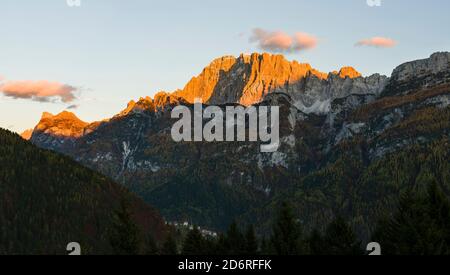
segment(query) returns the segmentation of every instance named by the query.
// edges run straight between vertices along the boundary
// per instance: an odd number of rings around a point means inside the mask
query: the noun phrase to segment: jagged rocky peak
[[[213,105],[235,103],[247,106],[259,103],[268,95],[272,93],[287,93],[301,110],[308,113],[326,113],[330,110],[329,105],[332,100],[354,94],[380,94],[386,84],[388,77],[377,75],[365,78],[354,67],[343,67],[338,72],[326,73],[317,70],[307,63],[300,63],[296,61],[289,61],[282,55],[252,53],[248,55],[242,53],[239,57],[225,56],[213,60],[198,76],[192,78],[182,90],[178,90],[173,93],[160,92],[155,95],[154,100],[148,98],[142,99],[137,102],[131,101],[125,110],[118,115],[125,116],[131,113],[140,112],[147,109],[155,111],[164,111],[175,105],[182,103],[194,103],[196,99],[201,99],[204,103]]]
[[[195,99],[200,98],[205,102],[207,102],[211,96],[218,82],[223,75],[231,70],[231,68],[235,65],[237,61],[235,57],[231,56],[225,56],[220,58],[216,59],[212,62],[205,68],[203,70],[200,75],[192,78],[183,89],[175,92],[174,95],[178,97],[181,97],[190,103],[194,103]]]
[[[384,94],[388,96],[409,93],[423,88],[427,88],[439,85],[450,83],[450,52],[438,52],[431,55],[429,58],[405,63],[397,67],[393,72],[388,86]]]
[[[397,81],[407,81],[411,79],[428,75],[435,75],[441,73],[450,71],[450,52],[440,52],[432,54],[429,58],[405,63],[399,66],[393,71],[392,75],[392,79],[395,79]]]
[[[41,117],[41,121],[42,119],[53,118],[54,115],[48,112],[43,112]]]
[[[74,113],[67,111],[62,111],[62,112],[54,116],[53,119],[70,119],[75,120],[81,122],[82,122]]]
[[[137,102],[132,100],[128,103],[126,108],[114,117],[117,118],[124,117],[133,114],[141,114],[145,112],[163,112],[169,110],[175,106],[182,104],[187,104],[188,102],[174,94],[168,93],[162,91],[155,94],[154,99],[148,96],[146,97],[141,97]]]
[[[54,116],[53,114],[48,112],[44,112],[42,113],[40,123],[59,120],[66,120],[64,119],[78,121],[82,122],[74,113],[67,111],[63,111]]]
[[[156,112],[160,111],[164,111],[171,108],[172,107],[177,105],[189,103],[186,100],[180,97],[175,94],[171,94],[166,92],[158,92],[154,97],[154,111]]]
[[[280,88],[284,87],[288,84],[292,84],[312,75],[320,79],[326,79],[329,74],[321,72],[312,68],[310,64],[303,64],[296,61],[289,61],[282,55],[278,55],[254,53],[250,55],[241,54],[239,57],[228,56],[222,57],[213,61],[210,65],[205,68],[199,76],[192,78],[183,90],[176,91],[175,95],[183,98],[188,102],[193,103],[196,98],[200,98],[205,102],[212,104],[239,103],[245,105],[250,105],[261,101],[265,95]]]
[[[68,111],[64,111],[56,115],[52,115],[51,113],[44,112],[40,121],[34,130],[33,135],[41,133],[49,134],[54,136],[69,137],[79,137],[83,135],[83,130],[89,123],[83,121],[79,119],[76,115]]]
[[[141,113],[145,111],[146,110],[154,110],[154,104],[153,100],[149,97],[148,96],[146,97],[141,97],[137,102],[133,100],[132,100],[128,103],[126,108],[117,115],[116,117],[121,117],[126,116],[132,113]]]
[[[358,72],[355,68],[348,66],[350,67],[345,67],[341,68],[341,69],[338,74],[340,76],[338,77],[344,78],[344,79],[348,77],[349,78],[355,78],[362,77],[362,74]]]
[[[42,114],[41,121],[54,121],[64,119],[75,120],[73,121],[85,123],[77,117],[74,113],[67,111],[62,111],[56,115],[50,114],[52,113],[45,112]]]
[[[192,104],[196,98],[200,98],[206,103],[215,105],[219,104],[238,103],[247,106],[261,102],[269,93],[288,93],[302,110],[308,112],[328,112],[328,102],[336,98],[344,97],[354,93],[359,94],[379,94],[387,83],[387,77],[376,75],[365,79],[354,67],[343,67],[339,72],[331,73],[325,73],[315,69],[309,63],[300,63],[296,61],[289,61],[282,55],[252,53],[248,55],[242,54],[238,57],[226,56],[215,60],[203,70],[201,74],[190,81],[183,90],[178,90],[174,94]]]
[[[307,63],[300,63],[296,61],[287,61],[283,55],[273,55],[265,53],[263,54],[252,54],[249,65],[249,70],[244,73],[244,83],[245,85],[235,101],[246,106],[254,104],[261,101],[267,94],[274,92],[288,92],[289,87],[298,83],[309,77],[313,77],[322,80],[326,79],[329,74],[313,69],[311,65]],[[219,92],[218,94],[219,98],[221,95]]]
[[[43,148],[57,150],[83,136],[85,132],[86,127],[88,127],[89,123],[82,121],[74,114],[68,111],[64,111],[56,115],[45,112],[43,114],[40,121],[34,129],[30,139],[31,142]]]

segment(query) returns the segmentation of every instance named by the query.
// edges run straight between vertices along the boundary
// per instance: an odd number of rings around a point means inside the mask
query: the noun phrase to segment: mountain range
[[[366,238],[373,232],[375,221],[395,207],[400,195],[410,189],[420,189],[430,180],[437,180],[444,191],[450,194],[449,156],[450,112],[450,52],[438,52],[425,59],[410,62],[397,66],[390,77],[376,74],[365,78],[353,68],[347,67],[328,73],[320,72],[309,65],[287,60],[281,55],[262,54],[242,55],[238,57],[226,56],[215,60],[181,90],[157,93],[153,99],[149,97],[129,102],[126,108],[114,117],[92,123],[83,122],[72,113],[66,111],[56,115],[45,113],[31,135],[23,135],[37,146],[67,155],[76,161],[121,183],[144,200],[159,209],[168,221],[187,221],[216,230],[223,230],[234,220],[244,223],[258,223],[261,234],[267,232],[275,206],[289,200],[295,207],[296,214],[307,229],[317,228],[339,215],[347,217],[361,237]],[[225,143],[213,142],[174,143],[169,132],[174,122],[169,113],[177,105],[185,105],[191,108],[195,98],[201,98],[206,105],[219,105],[222,109],[229,105],[280,105],[280,126],[281,148],[275,153],[260,153],[258,143],[247,142]]]

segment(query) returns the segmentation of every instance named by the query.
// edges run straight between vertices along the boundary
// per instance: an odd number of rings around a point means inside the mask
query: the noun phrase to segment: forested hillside
[[[264,224],[282,202],[289,201],[294,206],[296,215],[301,217],[301,221],[307,231],[311,231],[315,229],[324,230],[327,225],[323,221],[328,221],[337,216],[343,216],[357,230],[357,234],[365,241],[369,241],[377,223],[380,219],[392,216],[402,197],[409,194],[416,196],[423,196],[431,184],[436,184],[444,194],[450,195],[450,139],[445,136],[431,144],[425,145],[417,144],[399,152],[393,153],[369,164],[364,163],[364,157],[361,150],[365,145],[356,142],[343,147],[343,151],[339,158],[325,167],[300,179],[290,188],[277,196],[261,209],[255,209],[242,220],[250,220],[266,229],[270,228],[271,223]],[[254,217],[259,217],[255,221]]]
[[[84,167],[69,158],[50,151],[40,149],[13,133],[0,129],[0,254],[67,254],[66,247],[68,243],[75,242],[80,243],[83,254],[105,254],[114,253],[111,244],[112,222],[116,212],[120,210],[121,202],[126,200],[130,205],[130,211],[133,222],[139,226],[141,230],[158,241],[164,236],[165,224],[157,212],[142,201],[106,177]]]

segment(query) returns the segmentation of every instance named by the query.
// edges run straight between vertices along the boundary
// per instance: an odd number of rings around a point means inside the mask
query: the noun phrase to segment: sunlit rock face
[[[306,113],[325,113],[329,111],[332,100],[354,94],[380,94],[387,82],[388,77],[377,75],[365,78],[352,67],[344,67],[339,71],[331,73],[324,73],[312,68],[310,64],[286,60],[282,55],[260,54],[249,55],[242,55],[237,58],[228,56],[217,59],[204,69],[202,73],[190,81],[183,90],[178,91],[173,94],[183,98],[192,104],[196,98],[201,98],[205,103],[214,104],[238,103],[247,106],[259,103],[270,93],[288,93],[296,103],[295,105]]]
[[[235,65],[226,73],[222,73],[222,77],[217,84],[209,100],[210,104],[238,103],[247,106],[260,102],[268,94],[274,92],[285,92],[289,90],[289,87],[301,81],[309,76],[313,76],[319,79],[327,78],[327,74],[318,71],[314,69],[308,64],[302,64],[295,61],[291,62],[287,61],[282,55],[258,54],[242,55],[236,59]]]
[[[174,95],[184,98],[187,102],[193,103],[196,99],[201,98],[203,102],[207,102],[212,96],[219,81],[227,74],[233,69],[237,61],[235,57],[229,56],[225,56],[215,60],[205,68],[203,70],[201,74],[191,79],[183,89],[175,92]]]
[[[25,140],[30,140],[33,133],[33,129],[28,129],[26,130],[19,135]]]
[[[38,144],[43,148],[52,149],[63,147],[69,143],[73,143],[77,139],[84,135],[85,128],[89,125],[89,123],[82,121],[75,114],[65,111],[56,115],[44,112],[38,124],[34,129],[30,139],[33,143]]]

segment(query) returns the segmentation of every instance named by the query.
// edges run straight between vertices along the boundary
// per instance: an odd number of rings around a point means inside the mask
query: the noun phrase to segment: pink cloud
[[[295,46],[294,44],[295,49],[302,50],[315,48],[316,47],[318,43],[318,39],[315,37],[307,33],[306,33],[299,32],[294,35]]]
[[[380,48],[389,48],[393,47],[397,45],[397,42],[394,40],[389,38],[381,37],[372,37],[374,38],[366,39],[362,40],[356,43],[356,46],[368,46]]]
[[[309,34],[305,33],[299,32],[292,36],[284,32],[280,31],[276,31],[272,32],[261,29],[253,29],[253,34],[250,39],[251,43],[257,42],[259,47],[264,50],[274,52],[293,52],[305,50],[313,48],[317,46],[318,40],[313,36]]]
[[[30,99],[36,101],[44,102],[48,102],[59,98],[62,102],[66,103],[74,101],[76,98],[75,93],[78,89],[67,84],[63,84],[56,82],[52,82],[44,80],[36,81],[25,80],[23,81],[8,81],[0,85],[0,93],[3,93],[5,96],[13,98]]]

